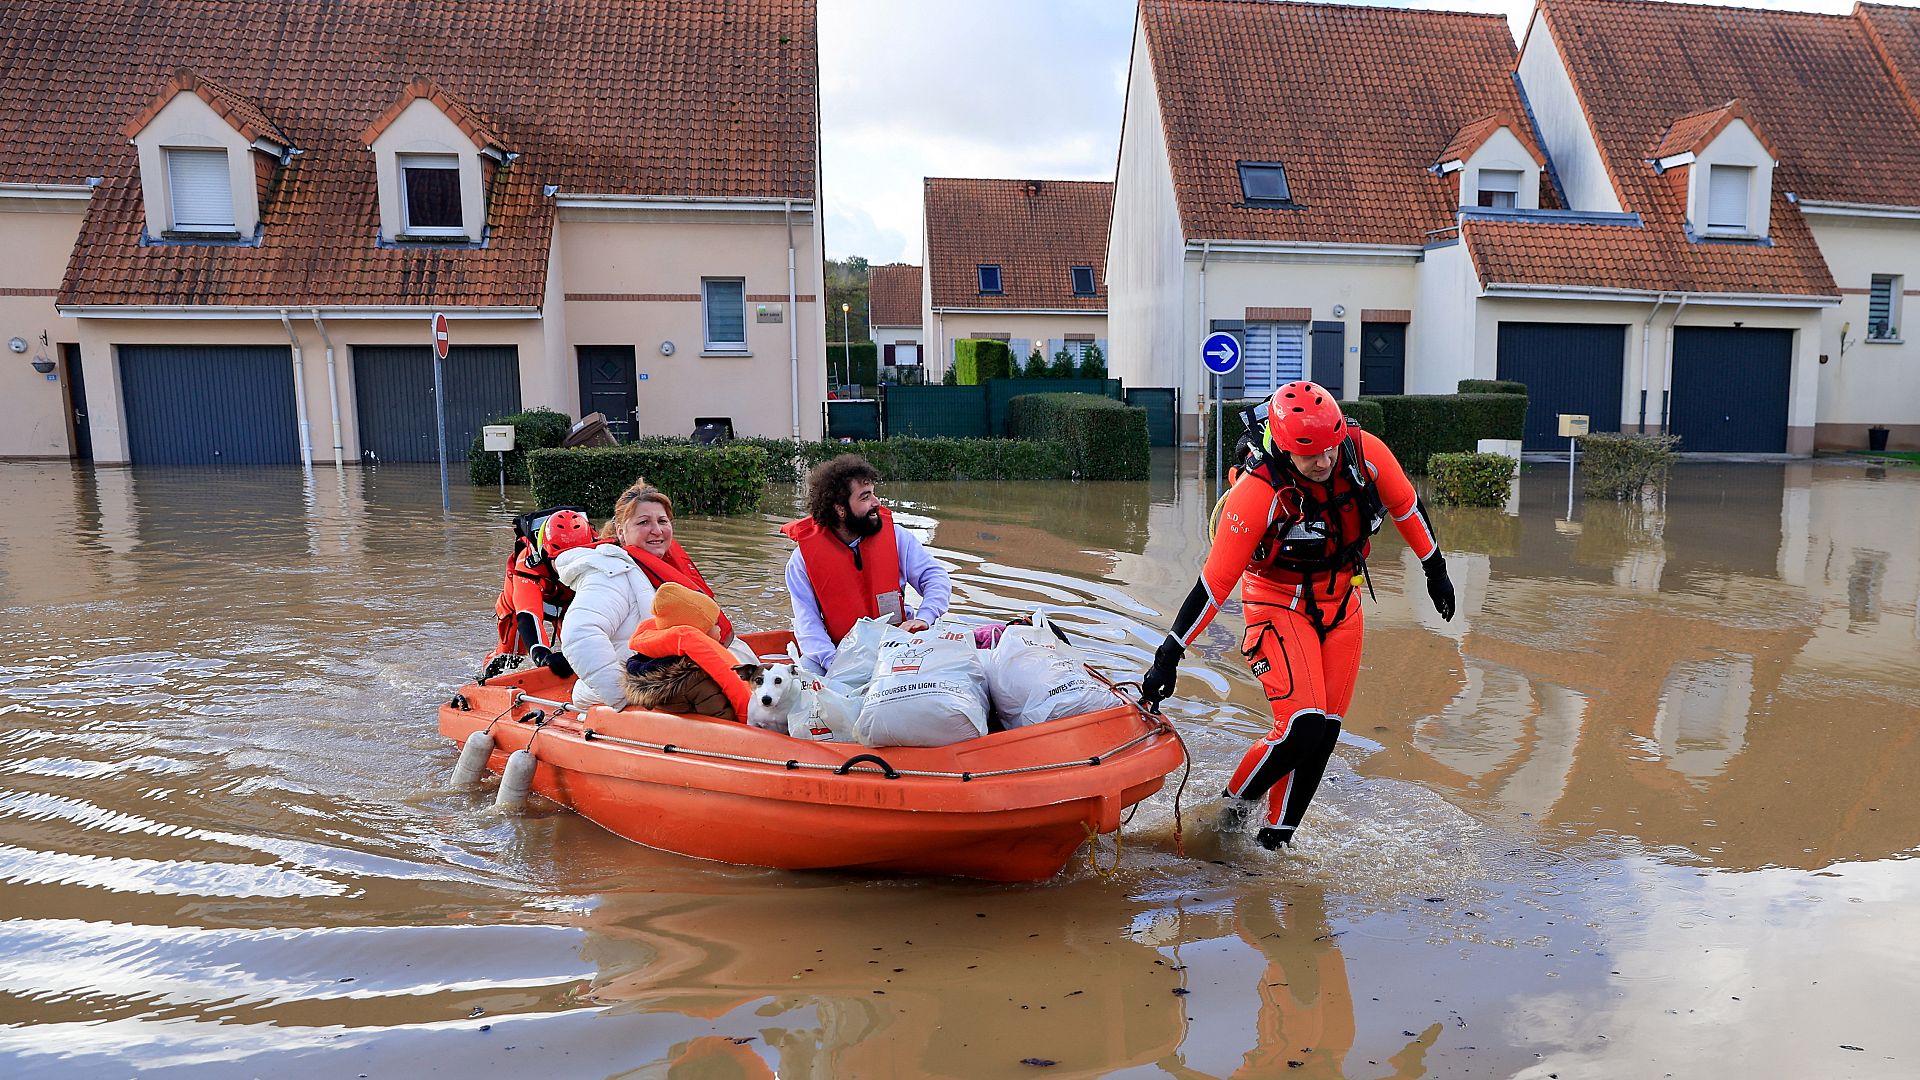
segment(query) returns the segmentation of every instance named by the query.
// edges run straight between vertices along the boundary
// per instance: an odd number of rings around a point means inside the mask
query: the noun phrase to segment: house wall
[[[869,325],[869,337],[876,343],[877,353],[877,362],[884,362],[884,346],[890,344],[911,343],[919,347],[920,362],[923,366],[928,362],[924,345],[925,337],[921,326],[897,326]]]
[[[1540,130],[1544,150],[1554,165],[1572,210],[1619,212],[1622,208],[1587,121],[1542,10],[1536,10],[1517,71],[1524,94]]]
[[[1415,274],[1415,323],[1410,327],[1405,385],[1409,393],[1454,393],[1461,379],[1472,377],[1477,361],[1477,321],[1474,317],[1478,303],[1479,282],[1465,244],[1457,242],[1427,250]]]
[[[563,209],[558,229],[560,277],[565,281],[563,316],[570,345],[633,345],[637,357],[640,432],[647,434],[687,434],[696,415],[731,415],[738,435],[790,436],[794,425],[789,320],[799,318],[799,424],[803,437],[818,438],[822,430],[821,405],[825,396],[825,339],[819,242],[810,221],[796,215],[797,310],[787,310],[787,232],[780,212],[715,211],[698,218],[676,212]],[[702,280],[711,276],[745,279],[748,354],[702,354],[705,337]],[[577,365],[571,347],[557,360],[556,391],[567,399],[555,407],[578,413]],[[780,312],[780,322],[759,321],[758,308]],[[664,342],[673,342],[673,355],[662,354]]]
[[[1109,372],[1132,386],[1177,388],[1179,412],[1186,417],[1197,415],[1205,382],[1195,374],[1200,337],[1193,336],[1187,321],[1196,312],[1185,266],[1185,246],[1154,74],[1142,27],[1136,27],[1127,92],[1106,263],[1106,279],[1109,297]],[[1183,428],[1183,440],[1194,436]]]
[[[67,428],[68,406],[64,371],[57,368],[52,382],[29,365],[40,354],[58,362],[61,344],[80,341],[78,320],[60,316],[55,309],[56,294],[86,211],[86,200],[18,199],[0,199],[0,249],[9,253],[0,263],[0,343],[17,336],[29,344],[24,355],[0,348],[0,458],[69,457],[73,451]],[[83,372],[91,377],[92,372],[83,355]]]
[[[1867,427],[1875,425],[1889,427],[1889,449],[1920,450],[1920,221],[1807,215],[1815,238],[1842,293],[1842,304],[1823,313],[1820,350],[1829,360],[1819,368],[1820,399],[1815,443],[1821,449],[1859,449],[1867,447]],[[1899,343],[1874,342],[1867,339],[1870,282],[1875,274],[1904,275]],[[1841,326],[1847,326],[1847,345],[1841,346]]]
[[[251,238],[259,222],[258,188],[254,153],[248,140],[192,91],[176,94],[133,140],[138,156],[147,233],[156,237],[171,230],[171,196],[165,152],[167,148],[226,150],[230,189],[234,200],[235,228],[242,238]]]
[[[1520,188],[1516,200],[1518,209],[1538,209],[1540,205],[1539,192],[1541,180],[1541,168],[1527,149],[1511,131],[1503,127],[1491,135],[1463,164],[1460,186],[1461,206],[1478,206],[1478,176],[1481,169],[1511,170],[1521,172]]]
[[[929,338],[929,352],[934,354],[927,376],[930,381],[943,377],[953,358],[953,342],[966,338],[1003,334],[1013,339],[1062,339],[1069,335],[1090,335],[1097,341],[1110,343],[1108,316],[1104,313],[1068,314],[1033,314],[1014,312],[935,312],[934,335]],[[1015,357],[1015,362],[1025,362],[1025,355]],[[1109,375],[1117,375],[1110,363]]]

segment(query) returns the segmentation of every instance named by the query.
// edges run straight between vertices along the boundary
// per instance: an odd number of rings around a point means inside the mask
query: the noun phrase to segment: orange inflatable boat
[[[870,748],[854,744],[810,741],[709,718],[596,707],[583,714],[566,704],[572,683],[537,668],[465,686],[440,708],[440,732],[461,745],[483,730],[494,740],[486,768],[501,773],[511,752],[528,748],[535,760],[531,789],[627,839],[654,848],[721,862],[791,869],[839,868],[1022,881],[1050,878],[1092,834],[1115,831],[1126,809],[1155,793],[1186,758],[1171,724],[1116,696],[1115,707],[935,748]],[[757,654],[780,654],[792,637],[781,633],[742,635]]]

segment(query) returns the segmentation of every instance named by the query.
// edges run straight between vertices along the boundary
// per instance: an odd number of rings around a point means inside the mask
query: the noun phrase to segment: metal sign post
[[[505,502],[504,481],[504,454],[515,447],[515,429],[513,425],[487,425],[482,428],[483,449],[496,452],[499,464],[500,492],[503,506]]]
[[[1214,440],[1216,447],[1216,463],[1215,482],[1217,487],[1224,482],[1224,444],[1223,408],[1221,400],[1222,377],[1231,373],[1239,366],[1242,350],[1239,340],[1231,333],[1221,331],[1210,334],[1203,342],[1202,351],[1203,364],[1212,376],[1212,394],[1214,406]]]
[[[1585,435],[1589,432],[1590,419],[1589,415],[1579,414],[1558,414],[1559,435],[1569,438],[1569,478],[1567,519],[1571,521],[1573,502],[1575,458],[1578,437]]]
[[[450,500],[448,483],[443,381],[443,363],[449,352],[449,339],[447,319],[443,313],[435,312],[431,320],[431,337],[434,354],[434,398],[437,433],[440,482],[444,512],[450,512]]]

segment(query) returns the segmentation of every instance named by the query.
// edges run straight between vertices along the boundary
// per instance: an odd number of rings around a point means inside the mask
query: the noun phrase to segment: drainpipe
[[[343,467],[343,445],[335,359],[335,349],[325,326],[320,310],[316,307],[311,309],[311,316],[325,344],[325,351],[331,413],[334,461],[336,468]]]
[[[788,198],[785,202],[786,228],[787,232],[788,308],[787,312],[790,342],[790,384],[792,437],[797,441],[801,436],[800,405],[798,382],[799,357],[798,352],[798,325],[796,251],[793,233],[792,200]],[[819,228],[817,203],[815,217],[815,228]]]
[[[1210,240],[1203,240],[1202,257],[1199,270],[1198,297],[1199,311],[1199,329],[1203,340],[1210,330],[1207,314],[1206,291],[1206,273],[1208,260],[1210,253]],[[1180,357],[1179,368],[1179,377],[1182,400],[1186,397],[1189,363],[1184,354]],[[1204,446],[1206,417],[1202,414],[1199,418],[1201,430],[1201,445]],[[1216,475],[1224,475],[1217,462]],[[1223,449],[1216,447],[1218,457],[1223,456]]]
[[[1663,392],[1659,432],[1663,434],[1668,433],[1672,376],[1673,369],[1675,328],[1690,299],[1690,294],[1682,293],[1674,315],[1667,329],[1663,379]]]
[[[304,387],[304,371],[302,349],[297,335],[293,327],[288,309],[282,308],[280,312],[281,320],[290,340],[295,394],[300,433],[300,440],[303,468],[310,471],[312,466],[311,442]]]
[[[1640,377],[1639,414],[1638,423],[1639,430],[1644,433],[1647,421],[1647,411],[1650,382],[1649,376],[1650,354],[1650,328],[1666,298],[1666,291],[1661,291],[1643,325],[1642,358]]]

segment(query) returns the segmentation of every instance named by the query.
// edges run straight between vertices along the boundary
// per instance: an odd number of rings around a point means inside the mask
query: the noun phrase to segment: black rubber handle
[[[844,762],[842,766],[835,770],[835,775],[843,776],[848,774],[853,766],[865,762],[876,764],[883,770],[883,775],[888,779],[898,779],[901,774],[880,756],[873,754],[860,754]]]

